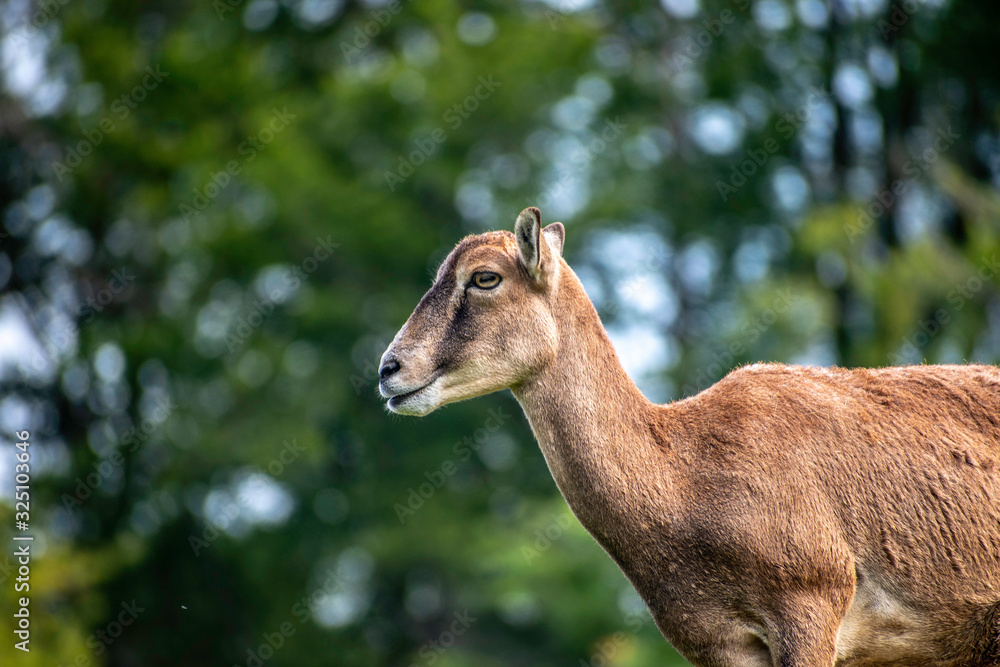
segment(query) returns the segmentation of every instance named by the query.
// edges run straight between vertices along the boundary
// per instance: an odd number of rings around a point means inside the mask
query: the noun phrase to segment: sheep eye
[[[488,290],[497,287],[501,281],[501,277],[499,274],[491,272],[477,272],[472,276],[471,283],[474,286],[480,289]]]

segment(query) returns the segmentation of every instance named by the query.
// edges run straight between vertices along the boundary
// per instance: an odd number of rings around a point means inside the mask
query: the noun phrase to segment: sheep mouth
[[[433,381],[416,389],[403,393],[390,396],[388,400],[388,404],[390,408],[395,408],[397,407],[408,399],[427,389]]]

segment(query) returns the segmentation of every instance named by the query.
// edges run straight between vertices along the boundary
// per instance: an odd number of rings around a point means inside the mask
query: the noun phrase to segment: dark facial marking
[[[445,279],[439,281],[423,296],[416,309],[421,312],[426,311],[439,312],[447,308],[451,293],[451,286],[454,281],[446,274]],[[448,272],[453,275],[453,269]]]
[[[467,296],[463,294],[460,302],[445,328],[444,335],[435,353],[435,366],[446,368],[457,361],[457,357],[466,346],[468,341],[473,340],[475,336],[475,326],[470,304]]]
[[[467,346],[467,342],[476,337],[473,309],[462,284],[463,291],[457,305],[452,304],[454,289],[457,283],[457,274],[456,267],[465,253],[477,247],[497,245],[497,236],[513,237],[509,232],[494,232],[466,238],[457,247],[446,261],[447,267],[442,266],[442,274],[433,288],[426,294],[419,307],[423,307],[425,300],[436,320],[428,325],[443,329],[443,335],[434,352],[434,366],[439,369],[446,369],[460,362],[458,356]],[[447,317],[447,321],[440,321]]]

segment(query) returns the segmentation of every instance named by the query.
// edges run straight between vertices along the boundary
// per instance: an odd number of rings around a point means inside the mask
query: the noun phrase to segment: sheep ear
[[[550,247],[557,256],[562,256],[565,237],[565,229],[562,223],[556,222],[543,228],[542,232],[548,242]]]
[[[530,207],[523,210],[516,220],[514,232],[518,250],[519,261],[532,276],[539,277],[541,260],[540,235],[541,228],[540,212],[538,208]]]

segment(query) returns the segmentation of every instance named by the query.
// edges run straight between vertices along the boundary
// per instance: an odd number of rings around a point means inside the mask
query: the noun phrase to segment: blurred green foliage
[[[463,234],[504,227],[528,204],[567,224],[567,251],[608,325],[627,368],[654,400],[667,401],[706,387],[735,365],[758,360],[848,365],[1000,360],[1000,301],[995,274],[1000,243],[1000,74],[995,59],[999,5],[983,1],[663,0],[662,4],[609,1],[344,3],[339,0],[216,0],[212,3],[104,0],[27,3],[2,4],[0,132],[0,392],[0,436],[11,453],[16,430],[32,433],[31,653],[15,652],[8,632],[0,654],[16,665],[681,665],[616,567],[577,523],[559,496],[517,405],[508,394],[479,398],[416,421],[385,413],[374,385],[377,358],[429,284],[438,263]],[[13,526],[13,456],[4,455],[0,537]],[[9,620],[15,607],[13,560],[5,547],[0,615]]]

